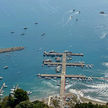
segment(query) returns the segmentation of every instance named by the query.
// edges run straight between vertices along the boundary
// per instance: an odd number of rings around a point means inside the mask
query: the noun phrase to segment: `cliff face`
[[[3,53],[16,51],[23,50],[25,48],[23,47],[13,47],[11,48],[4,48],[0,49],[0,53]]]

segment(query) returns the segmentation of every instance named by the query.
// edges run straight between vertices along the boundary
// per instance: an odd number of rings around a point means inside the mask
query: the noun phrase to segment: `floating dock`
[[[51,66],[55,66],[62,65],[62,63],[60,62],[49,62],[43,61],[43,64],[46,65]],[[66,63],[66,66],[75,66],[84,67],[86,65],[82,62],[78,62],[80,63]]]
[[[63,53],[51,52],[47,52],[45,50],[43,55],[46,56],[63,56]],[[82,53],[77,53],[67,52],[63,52],[67,55],[65,56],[84,56],[84,54]]]
[[[24,47],[14,47],[10,48],[4,48],[0,49],[0,53],[12,52],[15,51],[24,50]]]
[[[39,74],[36,76],[43,78],[61,78],[61,74]],[[82,79],[86,79],[86,77],[81,75],[65,75],[66,78],[73,78]]]

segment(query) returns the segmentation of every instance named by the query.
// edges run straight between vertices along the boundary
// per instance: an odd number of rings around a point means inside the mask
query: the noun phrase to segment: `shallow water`
[[[108,62],[108,15],[108,1],[106,0],[82,0],[84,1],[78,0],[67,0],[69,1],[63,0],[53,0],[55,1],[47,0],[8,0],[10,1],[4,0],[0,0],[0,47],[3,48],[19,46],[23,46],[26,48],[22,51],[0,54],[0,76],[4,77],[0,84],[5,81],[8,86],[8,88],[4,90],[6,92],[3,94],[7,95],[14,84],[19,84],[20,87],[26,90],[30,90],[34,93],[31,96],[32,99],[36,98],[40,98],[55,94],[55,93],[59,94],[59,87],[55,86],[58,84],[54,81],[46,80],[37,78],[35,74],[42,73],[55,73],[55,69],[41,66],[43,58],[43,51],[46,50],[48,51],[53,49],[59,52],[63,52],[65,50],[69,50],[75,53],[84,53],[85,56],[82,58],[73,58],[73,61],[85,61],[85,63],[94,64],[94,69],[87,69],[75,68],[67,67],[67,74],[78,74],[90,76],[101,76],[103,77],[108,75],[108,66],[104,64]],[[96,80],[92,82],[71,81],[73,86],[67,86],[67,93],[71,89],[76,89],[80,90],[85,93],[86,96],[88,96],[108,101],[108,96],[105,94],[108,94],[107,86],[108,82]],[[105,11],[106,15],[100,15],[99,12],[101,11]],[[3,66],[7,65],[10,67],[4,71]],[[35,25],[34,22],[38,22],[40,24]],[[28,29],[26,30],[22,29],[26,26]],[[9,32],[13,31],[16,33],[12,34]],[[47,33],[43,36],[41,36],[42,33]],[[75,8],[75,12],[71,11]],[[24,32],[24,36],[20,35]],[[101,85],[104,88],[100,88]],[[77,12],[80,11],[80,14]],[[75,20],[78,19],[78,21]]]

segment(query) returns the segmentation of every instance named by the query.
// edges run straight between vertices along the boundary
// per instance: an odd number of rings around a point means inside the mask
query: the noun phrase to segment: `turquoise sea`
[[[50,95],[59,94],[59,88],[57,84],[56,80],[51,80],[39,79],[35,74],[42,73],[49,73],[55,74],[55,67],[42,67],[43,55],[43,50],[49,51],[53,49],[54,50],[59,52],[63,52],[64,50],[68,50],[74,53],[85,53],[83,58],[78,57],[78,58],[74,57],[72,61],[83,61],[88,64],[93,64],[95,68],[91,69],[86,69],[67,67],[67,74],[79,74],[88,76],[99,77],[108,77],[108,0],[67,0],[69,1],[63,0],[0,0],[0,48],[14,47],[19,46],[24,46],[25,48],[23,51],[6,53],[0,54],[0,75],[3,79],[0,83],[0,87],[4,81],[8,85],[8,89],[4,89],[4,95],[8,95],[13,85],[19,84],[19,86],[25,90],[30,90],[33,92],[30,98],[33,99],[46,97]],[[81,91],[84,95],[90,98],[96,98],[101,100],[108,101],[108,81],[96,80],[84,82],[82,81],[72,81],[71,79],[70,84],[66,86],[66,91],[71,92],[77,90]],[[100,15],[99,11],[104,11],[105,13],[104,15]],[[8,65],[9,68],[5,70],[2,67]],[[28,29],[24,31],[24,27],[28,27]],[[16,33],[12,34],[9,32],[13,31]],[[41,36],[42,33],[45,33],[45,35]],[[33,23],[38,22],[38,25]],[[73,8],[75,10],[73,13]],[[26,35],[21,35],[23,33]]]

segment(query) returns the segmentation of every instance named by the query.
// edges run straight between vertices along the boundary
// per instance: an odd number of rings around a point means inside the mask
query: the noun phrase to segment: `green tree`
[[[13,97],[10,95],[9,94],[7,103],[10,107],[14,108],[16,104],[15,105],[15,101],[14,97]]]
[[[11,108],[11,106],[9,106],[8,101],[8,96],[5,96],[7,97],[3,97],[5,98],[3,99],[1,104],[1,108]]]
[[[38,101],[34,101],[33,104],[34,104],[33,108],[48,108],[50,107],[46,104],[43,103],[45,102],[40,101],[36,100]]]
[[[22,101],[24,102],[20,102],[15,108],[34,108],[33,105],[33,103],[29,101]]]
[[[17,89],[14,94],[15,102],[17,104],[18,104],[23,101],[29,100],[29,98],[26,91],[25,91],[21,89]]]

